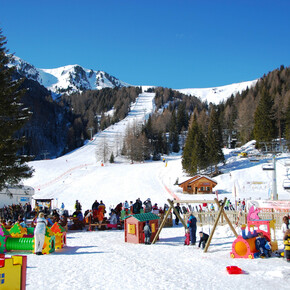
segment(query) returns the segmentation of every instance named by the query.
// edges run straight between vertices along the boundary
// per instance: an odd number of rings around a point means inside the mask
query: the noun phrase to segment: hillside
[[[252,80],[254,81],[250,81],[232,84],[224,86],[215,87],[209,88],[196,88],[182,89],[178,89],[176,90],[183,94],[194,96],[201,99],[202,102],[212,103],[214,104],[218,104],[225,101],[232,95],[236,95],[237,93],[241,93],[247,89],[253,87],[257,82],[257,80]]]
[[[35,168],[34,177],[24,183],[33,186],[36,192],[35,198],[54,198],[54,205],[59,206],[61,202],[65,203],[66,208],[72,211],[76,198],[80,201],[84,209],[89,209],[95,199],[103,200],[107,206],[117,204],[126,200],[136,200],[139,196],[143,201],[149,197],[160,205],[164,204],[168,198],[193,199],[213,198],[216,196],[185,195],[180,192],[180,188],[174,184],[177,179],[182,180],[188,176],[182,171],[180,154],[165,156],[166,163],[161,161],[130,164],[127,160],[120,156],[116,158],[116,162],[112,164],[107,163],[102,167],[102,158],[98,153],[97,147],[103,148],[105,141],[107,148],[111,148],[117,156],[118,148],[116,144],[121,144],[128,123],[136,122],[141,123],[149,116],[153,109],[154,93],[146,93],[139,96],[130,113],[124,120],[95,135],[93,139],[84,146],[68,154],[53,160],[34,161],[29,164]],[[243,151],[254,152],[253,141],[243,147],[235,150],[225,150],[226,166],[219,166],[223,174],[216,177],[218,183],[217,188],[220,198],[227,197],[233,200],[232,191],[234,181],[240,198],[267,198],[271,187],[271,174],[263,171],[261,165],[269,161],[270,157],[265,158],[258,163],[253,163],[237,156],[237,152]],[[290,155],[288,154],[277,157],[277,179],[279,199],[289,199],[289,193],[282,188],[283,180],[287,178],[285,161]]]

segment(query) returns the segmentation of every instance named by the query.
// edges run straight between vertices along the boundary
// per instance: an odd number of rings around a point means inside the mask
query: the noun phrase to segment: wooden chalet
[[[201,175],[197,175],[179,184],[178,185],[182,188],[184,193],[195,194],[208,194],[212,193],[213,189],[217,184],[217,182],[210,178],[206,176]]]

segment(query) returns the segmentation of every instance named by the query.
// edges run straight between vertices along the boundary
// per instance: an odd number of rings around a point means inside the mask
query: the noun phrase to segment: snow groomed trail
[[[115,205],[124,200],[118,200],[110,195],[113,192],[125,190],[129,193],[127,199],[133,200],[144,195],[147,199],[154,191],[158,192],[156,202],[160,201],[160,192],[164,192],[162,202],[168,198],[173,198],[172,194],[163,182],[159,182],[161,177],[159,170],[164,170],[164,163],[159,162],[155,163],[152,171],[152,165],[146,169],[146,164],[139,164],[119,163],[101,166],[103,158],[97,150],[105,146],[111,150],[116,155],[121,148],[127,127],[135,124],[142,124],[147,119],[154,109],[154,93],[144,93],[139,95],[132,107],[127,117],[121,121],[96,134],[87,144],[76,150],[56,159],[30,162],[35,169],[34,177],[27,182],[29,185],[34,187],[36,192],[35,198],[52,198],[56,199],[54,205],[58,206],[57,202],[64,202],[68,208],[73,208],[73,202],[77,199],[81,201],[84,209],[91,207],[91,203],[96,199],[102,199]]]

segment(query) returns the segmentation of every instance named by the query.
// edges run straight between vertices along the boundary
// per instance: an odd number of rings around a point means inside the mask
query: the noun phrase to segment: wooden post
[[[172,201],[168,199],[168,201],[170,205],[173,209],[176,215],[179,219],[183,225],[186,230],[187,228],[187,226],[183,219],[182,217],[181,219],[181,217],[177,210],[175,209],[173,201]]]
[[[231,229],[236,237],[237,239],[238,235],[233,226],[231,222],[225,212],[224,210],[224,208],[222,212],[225,219],[229,225]],[[219,206],[221,206],[218,201],[218,200],[215,199],[216,204]]]
[[[218,223],[220,217],[223,211],[224,206],[227,199],[228,198],[224,198],[224,200],[221,205],[219,203],[215,197],[216,204],[217,202],[219,206],[219,209],[218,214],[216,219],[211,233],[209,237],[205,247],[204,252],[207,252],[208,249],[212,238]]]
[[[168,216],[170,214],[172,207],[172,206],[171,204],[167,211],[163,219],[153,240],[152,239],[152,244],[156,244],[155,243],[157,240],[161,231],[165,224]]]

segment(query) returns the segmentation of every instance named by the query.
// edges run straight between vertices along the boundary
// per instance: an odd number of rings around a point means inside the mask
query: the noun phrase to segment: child
[[[145,237],[145,244],[150,244],[151,232],[151,228],[149,224],[149,221],[146,221],[146,223],[143,229],[143,230]]]
[[[184,240],[184,245],[190,245],[190,234],[188,229],[186,229],[185,238],[186,236],[185,242]]]
[[[290,229],[288,229],[285,233],[284,237],[283,241],[284,240],[285,249],[284,252],[284,257],[286,258],[287,262],[290,262]]]
[[[36,222],[37,222],[36,225],[34,232],[34,236],[35,252],[36,255],[42,255],[42,250],[45,238],[46,229],[47,223],[46,219],[44,217],[44,213],[42,212],[40,212]]]
[[[201,245],[203,250],[204,249],[206,244],[209,237],[209,235],[200,231],[199,233],[200,239],[198,247],[200,248]]]
[[[283,219],[283,223],[281,229],[283,236],[284,236],[288,228],[289,230],[290,228],[289,224],[289,220],[288,216],[284,216]]]
[[[271,249],[270,244],[269,244],[264,236],[263,232],[259,232],[258,235],[258,236],[255,242],[256,249],[259,251],[259,254],[261,258],[265,258],[266,256],[271,257]]]

